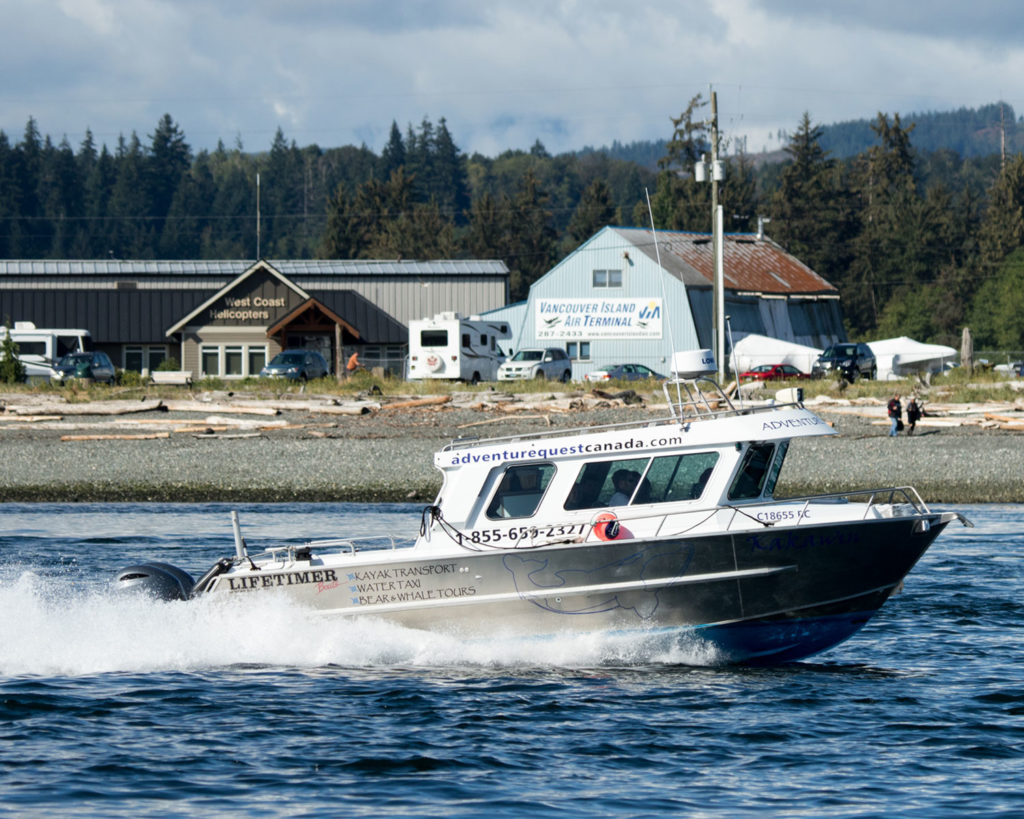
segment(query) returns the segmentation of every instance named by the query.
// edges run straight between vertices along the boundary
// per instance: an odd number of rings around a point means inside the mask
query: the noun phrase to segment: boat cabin
[[[584,540],[658,536],[685,529],[701,519],[713,519],[722,509],[731,514],[737,506],[771,502],[792,437],[833,434],[831,427],[800,405],[739,409],[718,402],[710,412],[630,424],[451,444],[435,456],[435,464],[445,476],[438,502],[445,520],[474,541],[508,547],[528,536],[536,545],[568,539]],[[615,527],[596,525],[613,520]]]

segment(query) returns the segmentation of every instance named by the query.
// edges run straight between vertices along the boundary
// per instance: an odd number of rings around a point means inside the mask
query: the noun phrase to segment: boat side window
[[[650,458],[633,458],[619,460],[588,463],[581,468],[563,506],[567,510],[599,508],[626,505],[635,497],[645,497],[648,488],[642,478]]]
[[[787,453],[789,445],[789,441],[785,441],[778,444],[775,456],[765,484],[764,493],[767,496],[773,496],[780,472]]]
[[[645,478],[651,487],[648,503],[675,502],[696,499],[702,495],[719,457],[718,452],[701,452],[655,458]]]
[[[737,500],[754,499],[760,497],[764,489],[775,447],[770,443],[752,443],[748,447],[743,457],[740,468],[733,481],[728,494],[729,500]]]
[[[581,468],[564,505],[565,510],[602,508],[610,506],[652,504],[700,498],[719,457],[717,451],[658,457],[653,459],[644,458],[588,463]]]
[[[487,517],[493,519],[521,518],[533,516],[555,471],[555,465],[544,463],[526,465],[513,466],[506,469],[500,480],[486,511]]]

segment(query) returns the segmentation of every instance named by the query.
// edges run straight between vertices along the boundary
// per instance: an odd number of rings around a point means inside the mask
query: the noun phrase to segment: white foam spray
[[[673,637],[594,634],[524,639],[466,640],[449,635],[412,629],[372,618],[332,618],[316,614],[283,598],[269,595],[226,600],[207,597],[188,602],[161,602],[142,597],[76,588],[70,581],[25,572],[0,584],[0,676],[79,676],[115,672],[192,671],[249,664],[309,668],[333,665],[353,667],[592,667],[601,665],[663,663],[693,665],[716,665],[714,654],[698,641],[683,643]]]

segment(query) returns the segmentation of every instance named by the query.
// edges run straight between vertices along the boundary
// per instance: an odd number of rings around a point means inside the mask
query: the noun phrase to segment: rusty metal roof
[[[767,237],[754,234],[727,234],[724,238],[723,268],[725,288],[736,292],[778,295],[822,295],[839,297],[837,288]],[[657,231],[657,239],[662,267],[689,287],[711,287],[714,279],[714,262],[711,234],[665,231]],[[623,238],[654,261],[658,259],[650,230],[638,228],[612,228]]]

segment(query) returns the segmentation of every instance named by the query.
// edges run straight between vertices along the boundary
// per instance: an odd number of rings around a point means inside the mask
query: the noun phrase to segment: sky
[[[805,112],[818,124],[919,112],[971,108],[1002,100],[1024,114],[1024,4],[1013,0],[859,0],[633,0],[56,0],[0,0],[0,129],[18,143],[30,116],[56,143],[66,137],[76,152],[87,130],[110,149],[134,131],[146,145],[162,115],[170,114],[194,151],[241,145],[246,152],[267,150],[279,127],[289,142],[326,148],[355,144],[381,151],[394,120],[402,131],[444,118],[458,148],[489,156],[542,143],[550,153],[672,137],[672,122],[695,95],[716,91],[722,136],[733,149],[744,139],[748,154],[780,148],[779,132],[795,130]]]

